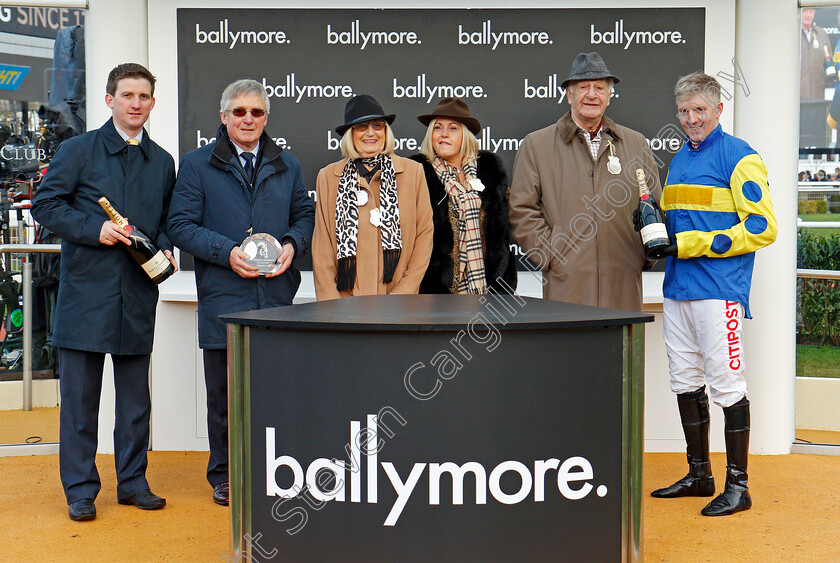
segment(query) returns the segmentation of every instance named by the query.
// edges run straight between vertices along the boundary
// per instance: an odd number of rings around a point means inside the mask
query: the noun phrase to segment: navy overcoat
[[[217,316],[236,312],[290,305],[300,284],[300,274],[293,264],[282,275],[271,278],[242,278],[231,269],[228,254],[250,234],[268,233],[280,241],[291,241],[295,247],[295,260],[304,255],[310,247],[314,225],[314,205],[304,186],[300,165],[295,157],[279,148],[264,131],[260,141],[260,155],[253,187],[248,182],[239,159],[222,124],[218,131],[216,141],[192,151],[182,158],[169,216],[168,231],[174,244],[194,256],[198,301],[199,347],[206,349],[221,349],[227,346],[226,328]]]
[[[99,243],[100,228],[109,218],[97,202],[101,196],[107,197],[116,210],[153,239],[161,250],[172,250],[172,245],[165,231],[167,212],[175,180],[174,159],[145,133],[139,147],[129,147],[109,120],[101,128],[66,140],[59,147],[33,200],[32,213],[36,220],[62,238],[61,269],[53,342],[56,347],[123,355],[151,354],[158,292],[157,287],[121,244],[110,246]]]

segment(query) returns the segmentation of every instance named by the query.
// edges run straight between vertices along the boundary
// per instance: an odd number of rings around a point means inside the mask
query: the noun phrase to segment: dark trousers
[[[228,408],[227,367],[227,349],[204,349],[203,353],[207,403],[207,421],[210,453],[207,470],[207,478],[210,485],[214,487],[219,484],[228,481]]]
[[[60,414],[60,438],[59,461],[61,478],[68,504],[84,499],[95,499],[102,485],[95,463],[97,446],[98,416],[105,354],[64,348],[59,348],[61,405]],[[117,497],[122,500],[150,487],[145,477],[149,439],[149,428],[151,405],[148,381],[150,355],[112,355],[116,399],[114,439],[115,461],[118,482]]]

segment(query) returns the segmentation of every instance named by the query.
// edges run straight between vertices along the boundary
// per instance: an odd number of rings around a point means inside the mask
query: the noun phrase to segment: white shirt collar
[[[242,160],[242,153],[249,152],[254,155],[254,160],[256,163],[256,159],[260,146],[259,141],[257,145],[252,151],[247,151],[239,146],[236,142],[231,141],[237,152],[237,154]],[[243,162],[244,165],[244,161]]]
[[[114,125],[115,129],[124,141],[126,141],[132,137],[123,131],[115,124]],[[144,131],[145,130],[141,129],[139,134],[135,137],[138,142],[142,142],[143,138]]]

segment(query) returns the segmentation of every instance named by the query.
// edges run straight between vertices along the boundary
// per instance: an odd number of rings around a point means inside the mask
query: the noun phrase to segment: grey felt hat
[[[619,83],[621,80],[610,72],[601,56],[595,51],[590,53],[579,53],[573,61],[569,77],[561,83],[561,87],[565,89],[570,82],[585,80],[596,80],[610,78],[615,83]]]

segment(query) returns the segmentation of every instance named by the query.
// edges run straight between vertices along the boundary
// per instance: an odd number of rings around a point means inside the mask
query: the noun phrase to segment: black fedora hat
[[[573,61],[569,77],[560,84],[564,90],[570,82],[576,81],[587,80],[612,79],[615,84],[619,83],[620,79],[609,71],[602,57],[595,51],[590,53],[579,53]]]
[[[422,124],[428,126],[431,121],[439,117],[444,117],[459,121],[465,125],[472,133],[477,135],[481,130],[481,125],[477,119],[471,117],[468,105],[461,98],[448,97],[444,97],[436,106],[431,114],[422,115],[417,118]]]
[[[377,100],[371,96],[366,94],[360,94],[350,99],[346,104],[344,115],[345,123],[335,128],[337,134],[342,135],[351,127],[357,124],[380,119],[385,120],[390,126],[396,118],[395,114],[386,114]]]

